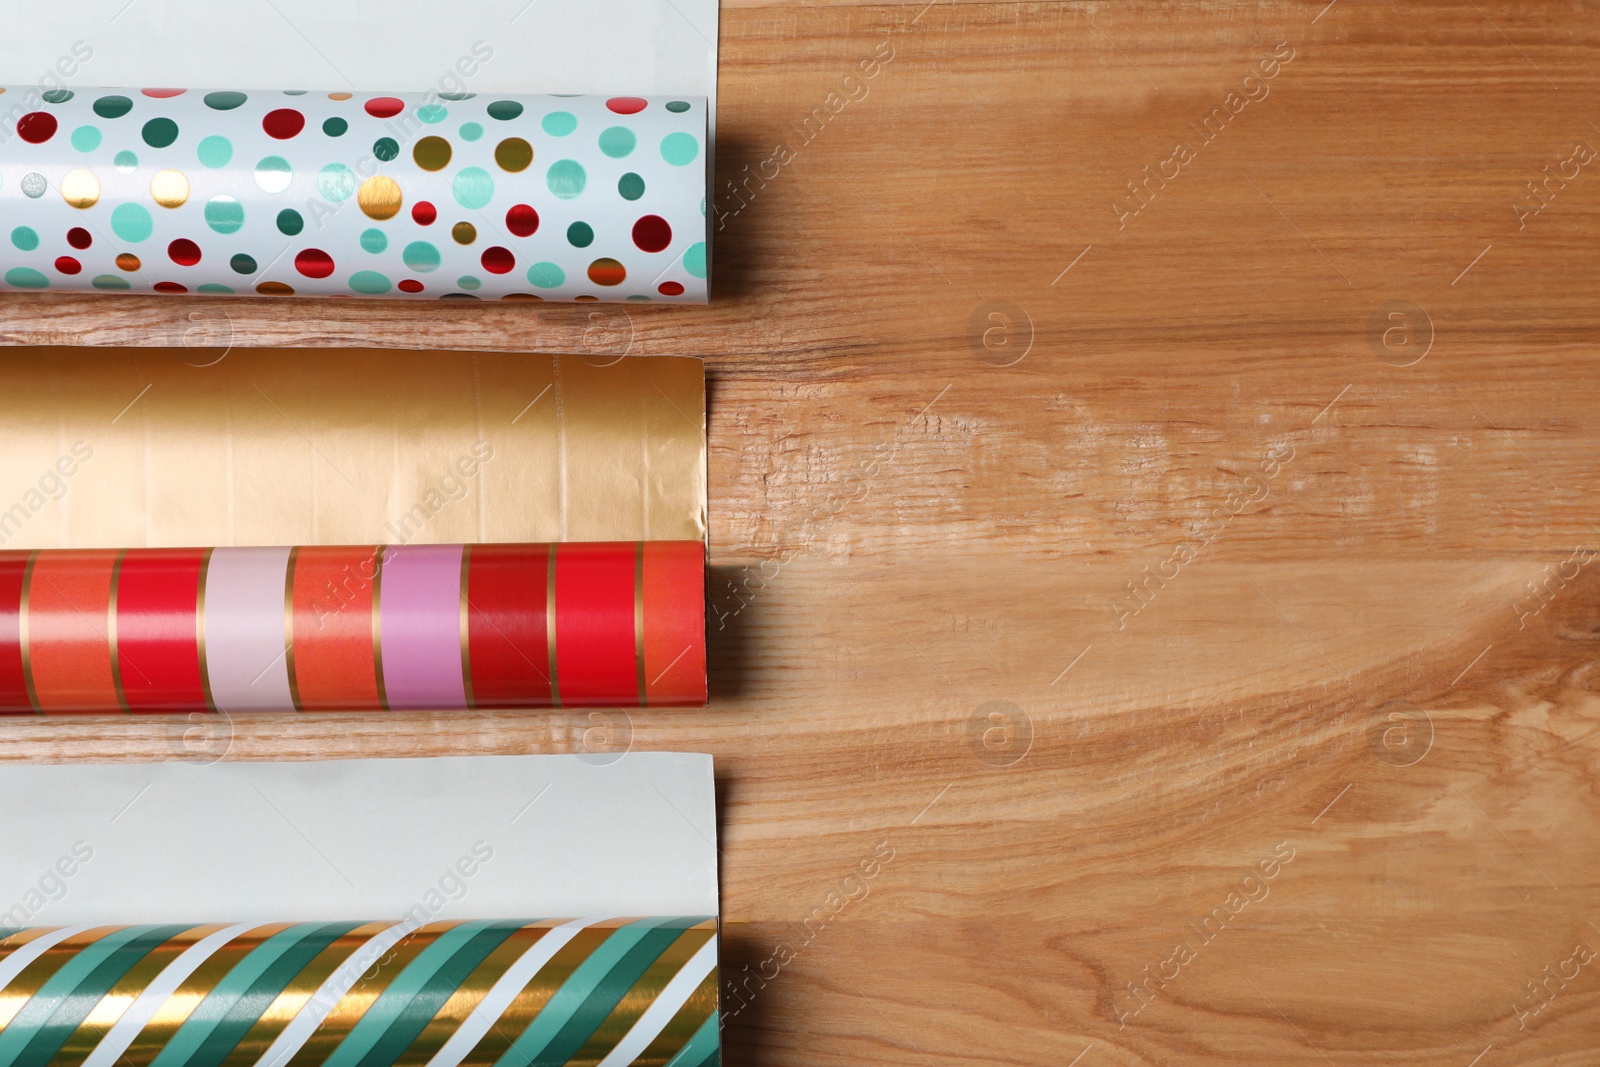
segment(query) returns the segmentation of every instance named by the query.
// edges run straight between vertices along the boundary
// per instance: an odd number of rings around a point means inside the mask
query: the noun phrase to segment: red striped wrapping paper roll
[[[668,542],[0,551],[0,712],[57,714],[373,710],[696,705],[705,703],[704,545],[696,540]]]

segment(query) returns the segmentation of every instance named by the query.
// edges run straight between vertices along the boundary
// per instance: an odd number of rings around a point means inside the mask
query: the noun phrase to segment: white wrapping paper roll
[[[707,299],[706,100],[700,97],[515,96],[498,94],[249,92],[159,89],[56,89],[9,87],[0,90],[0,273],[5,289],[262,295],[703,302]]]

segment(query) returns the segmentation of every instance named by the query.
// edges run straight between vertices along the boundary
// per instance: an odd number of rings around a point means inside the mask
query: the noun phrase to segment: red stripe
[[[562,544],[557,551],[556,582],[556,628],[559,690],[563,705],[639,705],[634,620],[635,597],[634,574],[636,548],[632,542]]]
[[[27,691],[22,662],[20,612],[23,583],[29,552],[5,552],[0,554],[0,714],[32,714],[33,710]]]
[[[485,544],[472,546],[468,567],[469,656],[474,703],[479,707],[549,706],[551,699],[546,628],[548,549],[545,545],[509,545]]]
[[[705,555],[703,542],[694,541],[647,542],[644,547],[645,591],[645,672],[649,706],[703,705],[707,698],[706,630],[705,619]]]
[[[198,656],[197,595],[205,553],[203,549],[129,550],[123,558],[116,595],[116,626],[119,675],[126,704],[131,712],[181,712],[206,710]]]

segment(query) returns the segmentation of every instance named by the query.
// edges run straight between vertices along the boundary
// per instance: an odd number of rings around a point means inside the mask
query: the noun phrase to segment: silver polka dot
[[[47,182],[44,176],[36,172],[30,172],[21,179],[21,189],[27,197],[36,199],[44,195],[47,189]]]

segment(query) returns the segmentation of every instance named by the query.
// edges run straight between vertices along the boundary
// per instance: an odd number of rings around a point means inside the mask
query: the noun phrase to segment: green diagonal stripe
[[[508,1050],[499,1059],[494,1067],[538,1067],[566,1064],[654,960],[687,928],[705,920],[699,916],[642,920],[618,929],[575,970]]]
[[[150,928],[118,947],[106,957],[68,994],[61,998],[54,1012],[29,1042],[16,1061],[16,1067],[44,1067],[111,989],[136,964],[152,951],[191,927],[181,924]]]
[[[664,1067],[720,1067],[720,1033],[719,1012],[714,1010],[689,1041],[667,1063]]]
[[[226,1016],[229,1010],[264,971],[286,951],[304,938],[323,928],[323,924],[310,923],[292,926],[270,937],[251,951],[232,968],[203,999],[151,1063],[149,1067],[181,1067],[193,1056],[213,1030]]]
[[[462,923],[442,933],[407,965],[381,993],[321,1067],[356,1067],[400,1015],[406,1006],[426,985],[443,964],[476,935],[492,924],[487,921],[476,920]]]
[[[0,1067],[11,1067],[31,1041],[50,1020],[59,1006],[62,998],[68,996],[107,959],[126,943],[157,928],[152,926],[133,926],[114,930],[80,950],[59,969],[22,1008],[0,1034]]]
[[[388,1067],[396,1063],[432,1020],[443,1005],[460,987],[481,962],[514,932],[526,927],[526,921],[516,920],[496,923],[483,929],[458,950],[415,995],[361,1060],[358,1067]],[[374,1008],[383,1004],[381,998]]]
[[[307,965],[336,940],[362,924],[356,921],[324,925],[289,948],[260,975],[236,1001],[187,1062],[186,1067],[217,1067],[234,1049],[245,1035],[284,990]]]

